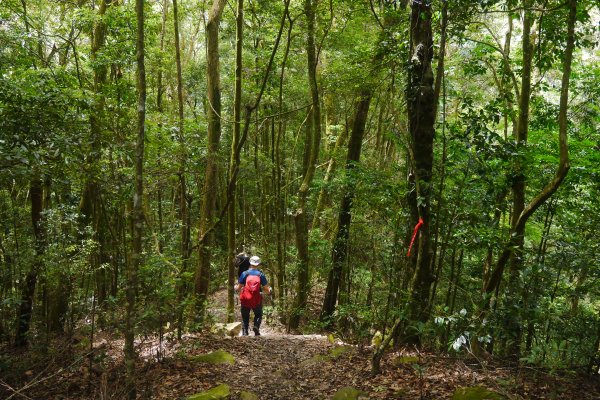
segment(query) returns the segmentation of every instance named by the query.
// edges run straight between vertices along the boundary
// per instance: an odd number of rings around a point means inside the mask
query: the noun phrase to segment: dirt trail
[[[329,399],[339,389],[346,386],[352,386],[369,391],[364,379],[369,367],[366,357],[356,357],[358,349],[351,346],[330,343],[325,335],[296,335],[286,334],[276,320],[267,315],[263,320],[260,331],[262,336],[240,336],[233,338],[214,336],[200,336],[188,339],[178,353],[185,352],[188,359],[217,350],[225,350],[235,357],[234,365],[224,364],[211,365],[174,359],[167,362],[168,366],[157,364],[157,369],[148,372],[154,382],[162,382],[150,389],[154,398],[177,398],[183,394],[181,388],[188,395],[225,383],[231,387],[232,399],[238,399],[241,391],[253,392],[261,399],[269,400],[314,399]],[[222,290],[214,294],[209,308],[216,322],[225,322],[226,291]],[[236,308],[236,320],[241,321],[239,304]]]
[[[261,400],[328,400],[341,388],[351,386],[366,393],[368,399],[450,399],[457,388],[479,386],[489,388],[512,399],[595,399],[600,398],[600,387],[597,380],[579,380],[547,375],[542,372],[515,371],[501,366],[488,365],[484,367],[472,362],[430,354],[417,355],[413,352],[403,351],[386,355],[382,363],[383,373],[374,377],[370,375],[370,350],[328,341],[327,337],[318,335],[290,335],[285,333],[275,320],[268,317],[263,320],[260,336],[227,338],[204,335],[188,339],[178,351],[186,353],[184,359],[175,357],[149,371],[146,376],[148,382],[153,382],[148,392],[153,399],[183,399],[187,396],[223,383],[230,385],[233,400],[239,399],[242,391],[254,392]],[[210,365],[184,361],[195,356],[222,349],[230,353],[236,358],[233,364]],[[223,321],[226,302],[226,291],[219,291],[213,297],[211,309],[217,321]],[[241,320],[237,306],[237,321]],[[404,362],[410,359],[418,362]]]

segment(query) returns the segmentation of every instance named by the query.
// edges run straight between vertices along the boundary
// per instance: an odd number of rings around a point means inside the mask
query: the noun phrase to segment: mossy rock
[[[203,392],[198,393],[188,397],[187,400],[226,400],[230,398],[230,389],[228,385],[224,384],[220,384],[220,385]]]
[[[223,350],[218,350],[213,352],[197,356],[193,356],[189,358],[191,361],[207,363],[212,364],[234,364],[234,357],[229,353]]]
[[[362,398],[366,398],[367,393],[360,391],[355,388],[351,387],[345,387],[340,389],[333,395],[332,400],[357,400]]]
[[[310,365],[319,363],[324,362],[330,359],[331,358],[327,355],[315,355],[310,358],[301,362],[301,365]]]
[[[344,354],[352,349],[352,347],[350,346],[337,346],[330,350],[330,356],[333,358],[337,358]]]
[[[240,399],[243,400],[260,400],[259,397],[255,394],[251,392],[245,391],[241,391],[240,395]]]
[[[480,386],[475,386],[473,387],[463,387],[456,390],[451,400],[505,400],[505,397],[497,393]]]
[[[399,357],[398,357],[393,360],[393,364],[397,366],[414,364],[419,362],[419,357],[415,356],[401,356]]]

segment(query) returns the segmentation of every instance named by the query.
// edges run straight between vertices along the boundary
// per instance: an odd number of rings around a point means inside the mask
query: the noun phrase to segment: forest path
[[[337,389],[346,386],[359,386],[369,364],[361,361],[361,365],[354,364],[349,354],[343,355],[335,354],[334,346],[321,338],[286,335],[265,335],[233,338],[201,337],[186,348],[184,357],[166,361],[168,368],[161,367],[156,370],[157,376],[149,371],[150,382],[154,382],[152,393],[152,398],[179,398],[183,395],[188,396],[224,383],[230,386],[233,400],[240,398],[242,391],[252,392],[261,399],[330,399]],[[207,354],[218,350],[226,351],[234,357],[234,363],[211,364],[195,361],[197,356]]]
[[[150,399],[182,399],[224,383],[230,387],[231,400],[241,399],[244,391],[253,393],[260,400],[329,400],[342,388],[350,386],[364,393],[367,399],[450,399],[459,388],[469,387],[481,390],[486,387],[503,396],[496,398],[519,399],[600,399],[600,387],[597,379],[575,379],[526,370],[515,371],[503,366],[482,366],[466,360],[404,350],[384,356],[382,373],[376,376],[370,374],[371,349],[330,342],[327,337],[319,335],[287,335],[276,321],[267,315],[261,328],[261,336],[240,336],[232,338],[212,335],[189,336],[179,347],[176,354],[160,363],[152,364],[144,377]],[[227,295],[224,289],[213,294],[210,310],[216,322],[224,322]],[[209,364],[197,361],[196,357],[220,350],[226,351],[235,358],[232,364]],[[241,321],[237,304],[236,320]]]
[[[364,379],[370,369],[366,353],[358,357],[358,348],[341,344],[332,344],[325,335],[294,335],[285,333],[282,326],[267,312],[261,326],[261,336],[239,336],[232,338],[220,336],[203,336],[188,338],[177,351],[178,355],[185,354],[183,358],[177,357],[166,361],[170,368],[161,367],[149,372],[152,382],[161,382],[151,388],[152,398],[181,398],[184,391],[186,396],[208,389],[222,383],[231,387],[231,399],[241,398],[241,391],[253,392],[259,399],[271,400],[314,399],[330,399],[338,389],[349,386],[368,392],[369,388]],[[225,322],[227,295],[226,290],[221,290],[212,295],[209,311],[216,322]],[[194,361],[196,357],[218,350],[226,351],[234,357],[233,364],[210,364]],[[238,304],[236,304],[236,321],[242,321]],[[265,305],[268,309],[271,300],[265,299]]]

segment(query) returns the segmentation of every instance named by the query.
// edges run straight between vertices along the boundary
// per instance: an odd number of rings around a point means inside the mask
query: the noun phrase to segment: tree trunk
[[[201,320],[208,292],[211,270],[211,247],[214,242],[213,221],[215,216],[217,173],[217,155],[221,133],[221,103],[219,57],[219,28],[220,20],[226,1],[222,0],[215,0],[210,11],[206,27],[207,45],[207,99],[209,104],[208,109],[208,143],[204,184],[204,193],[200,221],[200,240],[198,244],[199,258],[195,281],[196,310],[199,314],[195,316]]]
[[[317,69],[318,57],[315,43],[316,3],[311,0],[304,0],[304,10],[307,20],[307,68],[312,107],[310,114],[310,125],[307,129],[306,153],[308,157],[304,164],[304,176],[298,192],[298,207],[294,216],[296,231],[296,243],[298,254],[298,284],[296,296],[289,325],[291,329],[295,329],[299,326],[299,322],[306,305],[310,275],[310,270],[308,248],[308,227],[307,204],[308,193],[313,179],[319,154],[321,138],[321,110],[317,77]]]
[[[348,146],[345,169],[345,174],[348,182],[343,195],[338,216],[338,225],[332,251],[332,267],[329,273],[325,296],[320,317],[321,321],[329,323],[335,309],[346,262],[349,233],[351,218],[351,211],[355,188],[354,168],[359,161],[362,148],[362,143],[367,121],[368,113],[371,101],[376,85],[371,82],[366,82],[361,89],[354,116]],[[380,69],[385,54],[379,48],[373,56],[373,68],[371,76],[376,76]],[[388,27],[398,23],[398,19],[389,15],[384,21],[384,26]],[[380,40],[386,40],[383,35]],[[382,35],[387,32],[384,28]]]
[[[243,10],[244,5],[242,0],[238,0],[237,4],[236,27],[236,58],[234,96],[234,123],[231,150],[229,176],[233,176],[236,159],[236,152],[239,146],[241,129],[242,77],[242,73],[243,61],[242,57],[243,43],[243,21],[244,17]],[[231,197],[228,210],[228,252],[229,258],[233,259],[233,255],[236,254],[236,239],[235,235],[236,227],[236,192],[235,188],[236,182],[233,182]],[[235,274],[233,260],[228,261],[228,297],[227,316],[228,322],[232,322],[234,317],[234,298],[233,287]]]
[[[444,0],[442,8],[442,15],[440,31],[440,44],[435,78],[434,91],[434,115],[437,116],[437,110],[439,103],[439,99],[443,82],[444,84],[445,60],[445,52],[447,37],[448,15],[448,2]],[[445,105],[445,98],[444,103]]]
[[[127,399],[135,400],[136,396],[135,377],[135,369],[136,353],[134,345],[136,314],[136,298],[138,274],[138,270],[142,262],[142,250],[144,215],[143,210],[143,197],[144,193],[143,178],[145,130],[146,100],[146,81],[144,60],[145,56],[144,39],[144,0],[136,0],[137,33],[136,40],[137,88],[138,95],[137,104],[137,134],[135,152],[135,174],[134,178],[135,188],[132,214],[133,222],[132,245],[131,262],[126,274],[126,298],[127,302],[125,324],[124,360],[126,368],[126,377]]]
[[[327,169],[324,178],[323,186],[319,194],[316,207],[315,207],[312,225],[313,229],[319,227],[323,210],[330,206],[330,198],[327,187],[333,178],[336,167],[336,162],[335,158],[339,148],[343,146],[347,138],[348,130],[346,127],[339,135],[336,141],[328,163]]]
[[[425,2],[419,3],[414,2],[412,6],[411,21],[411,64],[409,76],[408,103],[411,154],[412,158],[411,173],[414,185],[408,200],[411,211],[410,227],[415,226],[421,218],[423,223],[415,243],[416,249],[409,260],[414,272],[408,306],[409,320],[415,322],[426,322],[429,317],[429,305],[430,289],[434,279],[431,263],[430,223],[431,219],[430,211],[433,158],[433,148],[435,113],[436,108],[433,84],[434,80],[431,62],[433,57],[432,20],[431,5]],[[404,332],[406,341],[418,343],[420,338],[413,332]]]
[[[451,315],[454,313],[457,294],[461,279],[461,275],[463,263],[463,259],[464,253],[463,249],[461,248],[458,255],[458,260],[456,260],[455,253],[455,249],[453,249],[452,264],[452,273],[457,263],[457,270],[456,274],[452,274],[450,280],[445,304],[449,309],[448,314]],[[442,344],[447,344],[449,336],[451,332],[452,326],[452,322],[449,322],[446,326],[442,340]]]
[[[438,245],[440,228],[441,212],[443,208],[443,193],[446,174],[445,170],[447,155],[447,144],[445,132],[446,118],[446,94],[444,64],[445,58],[445,51],[447,35],[448,15],[448,2],[443,2],[442,14],[440,42],[440,47],[436,72],[434,88],[434,105],[435,109],[434,114],[437,118],[437,111],[439,103],[439,98],[443,88],[442,132],[442,138],[443,144],[442,149],[442,159],[440,165],[440,182],[438,190],[438,194],[436,210],[436,221],[434,231],[434,241],[432,249],[431,269],[434,271],[434,280],[433,287],[431,291],[429,308],[428,313],[432,310],[436,294],[437,286],[443,265],[446,245],[447,241],[443,242],[438,260],[437,256],[438,252]]]
[[[524,309],[527,315],[527,335],[525,341],[525,352],[530,353],[535,335],[535,328],[536,318],[534,318],[534,313],[537,308],[540,289],[543,285],[543,279],[541,271],[544,265],[544,261],[546,253],[548,239],[554,216],[555,209],[554,202],[550,201],[547,207],[546,215],[544,219],[544,226],[533,271],[533,277],[530,284],[526,285],[523,289]]]
[[[158,65],[157,78],[157,92],[156,103],[157,111],[160,115],[158,125],[158,130],[162,133],[163,126],[162,119],[162,115],[164,111],[163,106],[163,96],[164,92],[163,79],[163,69],[162,63]],[[164,235],[163,212],[163,198],[162,185],[159,184],[157,189],[158,227],[159,236],[158,241],[158,251],[162,254],[164,250]],[[164,48],[167,15],[168,9],[168,0],[163,0],[163,4],[160,38],[160,54],[162,55]],[[159,148],[157,159],[158,168],[161,169],[162,165],[161,161],[162,157],[162,153]]]
[[[529,115],[529,107],[531,95],[531,86],[533,47],[530,37],[533,20],[533,16],[531,11],[526,10],[524,13],[522,39],[523,64],[519,106],[519,115],[515,140],[517,152],[514,169],[515,173],[512,184],[513,197],[511,223],[511,234],[516,235],[514,250],[509,258],[510,274],[507,296],[508,303],[516,306],[510,311],[508,331],[509,336],[509,352],[515,359],[519,359],[521,336],[521,316],[518,310],[519,276],[523,263],[522,257],[523,253],[525,225],[517,226],[518,219],[525,206],[525,197],[526,179],[524,173],[524,167],[523,153],[527,144]],[[526,7],[531,3],[525,3]]]
[[[30,327],[34,302],[34,296],[39,272],[42,268],[45,248],[45,241],[42,223],[43,199],[43,191],[41,179],[37,175],[32,178],[30,185],[31,213],[35,247],[35,253],[33,263],[26,276],[21,296],[21,300],[17,316],[17,329],[15,337],[15,346],[22,347],[27,345],[27,337]]]
[[[372,87],[364,88],[358,101],[348,145],[348,151],[346,161],[345,172],[348,183],[344,191],[338,215],[338,226],[336,236],[334,240],[332,252],[332,267],[329,273],[327,286],[321,316],[321,320],[327,322],[333,314],[337,301],[338,294],[346,260],[350,225],[351,221],[351,210],[354,197],[355,187],[355,177],[353,176],[354,170],[360,159],[363,138],[365,130],[369,108],[373,91]]]
[[[286,300],[285,294],[287,293],[283,245],[284,237],[283,233],[285,221],[285,206],[284,197],[282,194],[282,185],[283,181],[282,174],[282,159],[281,142],[284,135],[284,122],[282,114],[283,110],[283,86],[287,61],[291,44],[292,37],[293,21],[290,17],[287,11],[286,16],[289,22],[286,45],[282,62],[279,80],[278,109],[279,114],[277,133],[275,143],[275,160],[274,165],[276,177],[275,187],[276,197],[275,217],[276,231],[277,255],[277,298]],[[286,309],[286,305],[284,303],[281,308]]]
[[[178,121],[178,133],[177,138],[179,145],[179,165],[178,169],[179,191],[179,208],[181,229],[181,244],[180,249],[181,265],[179,274],[180,278],[177,284],[177,300],[178,314],[177,318],[178,332],[179,337],[183,329],[184,322],[183,313],[183,307],[182,303],[185,295],[185,284],[182,277],[187,272],[190,255],[190,234],[187,187],[185,172],[187,161],[187,157],[185,141],[184,108],[182,71],[180,41],[179,24],[178,5],[177,0],[173,0],[174,47],[175,53],[177,77]]]
[[[95,272],[99,303],[104,306],[106,297],[105,271],[100,268],[102,261],[105,245],[105,235],[100,231],[104,229],[101,223],[101,189],[99,181],[100,168],[98,164],[100,160],[103,145],[102,134],[102,123],[105,105],[104,95],[102,91],[107,79],[108,69],[105,61],[98,60],[98,54],[104,46],[106,41],[107,27],[104,17],[108,8],[112,5],[112,0],[101,0],[98,11],[97,20],[92,33],[91,56],[93,68],[93,90],[96,97],[89,117],[90,127],[89,151],[86,158],[87,178],[82,195],[81,204],[81,211],[84,217],[84,223],[92,226],[93,238],[98,244],[97,249],[91,254],[90,259],[91,268]]]

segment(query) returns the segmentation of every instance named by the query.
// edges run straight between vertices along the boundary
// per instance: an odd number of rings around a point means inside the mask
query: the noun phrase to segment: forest
[[[551,399],[600,398],[600,157],[600,0],[0,0],[0,398],[31,399],[168,399],[335,399],[356,398]],[[239,337],[225,325],[240,321],[236,254],[256,256],[273,292],[264,294],[263,337]],[[198,358],[211,349],[235,353],[230,363],[207,365]],[[227,394],[204,397],[196,392],[227,382]],[[259,372],[244,367],[248,352],[261,353]],[[234,370],[249,381],[235,384]]]

